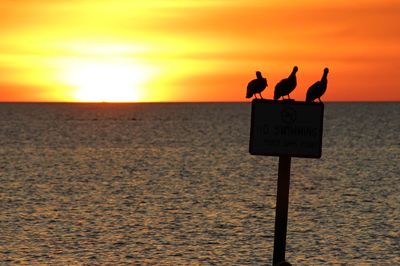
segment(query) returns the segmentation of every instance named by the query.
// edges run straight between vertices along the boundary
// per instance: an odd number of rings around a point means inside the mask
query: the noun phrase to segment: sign
[[[250,141],[250,153],[253,155],[286,156],[312,158],[321,158],[322,142],[323,122],[324,104],[320,102],[316,103],[300,102],[296,102],[293,100],[273,101],[275,100],[254,99],[252,103]]]

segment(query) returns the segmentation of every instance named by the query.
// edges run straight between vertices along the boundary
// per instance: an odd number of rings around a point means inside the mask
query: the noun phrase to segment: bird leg
[[[260,92],[259,94],[261,98],[262,100],[263,98],[261,93]]]
[[[255,93],[254,94],[255,99],[258,99]]]

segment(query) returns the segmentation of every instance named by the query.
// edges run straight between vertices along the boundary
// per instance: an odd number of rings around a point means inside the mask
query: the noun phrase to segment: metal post
[[[291,156],[279,156],[278,182],[277,191],[276,209],[275,224],[274,241],[273,264],[274,266],[280,262],[285,261],[286,237],[287,231],[288,209],[289,194],[290,176]]]

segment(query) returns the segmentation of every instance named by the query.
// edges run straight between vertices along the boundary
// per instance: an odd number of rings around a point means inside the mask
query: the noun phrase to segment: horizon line
[[[24,103],[35,104],[152,104],[165,103],[169,104],[190,103],[250,103],[253,101],[135,101],[120,102],[106,101],[91,101],[87,102],[79,101],[0,101],[0,104],[20,104]],[[323,103],[399,103],[400,100],[377,100],[375,101],[371,100],[337,100],[333,101],[323,101]],[[299,102],[305,102],[303,101],[296,101]],[[268,100],[273,100],[271,99],[265,99]]]

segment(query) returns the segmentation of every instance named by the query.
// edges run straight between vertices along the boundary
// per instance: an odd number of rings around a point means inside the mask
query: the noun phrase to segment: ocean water
[[[251,103],[109,104],[14,104],[1,103],[0,109],[0,265],[271,265],[272,259],[278,158],[273,157],[251,156],[248,151]],[[286,258],[294,265],[400,265],[400,103],[326,103],[325,109],[322,159],[292,158],[292,168]]]

